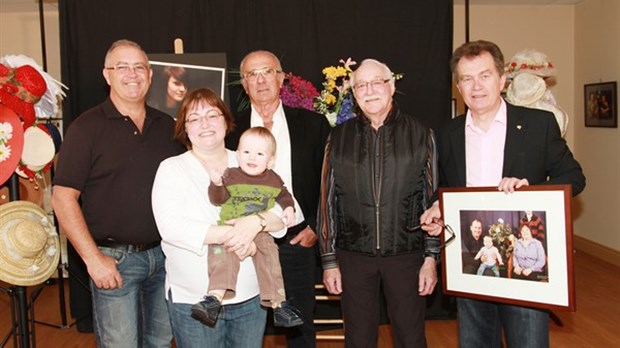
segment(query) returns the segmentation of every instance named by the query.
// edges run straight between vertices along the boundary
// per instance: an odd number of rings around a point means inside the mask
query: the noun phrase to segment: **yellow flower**
[[[338,79],[336,78],[347,76],[348,74],[347,69],[341,66],[335,67],[331,66],[323,69],[323,74],[325,75],[326,79],[333,80]]]
[[[326,89],[331,92],[332,91],[333,91],[336,86],[336,81],[331,79],[330,79],[326,81],[325,86]]]
[[[333,94],[327,94],[324,99],[326,104],[328,105],[332,105],[335,104],[337,99],[336,98]]]

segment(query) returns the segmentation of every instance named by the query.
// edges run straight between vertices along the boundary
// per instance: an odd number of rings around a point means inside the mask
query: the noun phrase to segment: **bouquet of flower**
[[[352,71],[350,67],[357,63],[349,58],[345,61],[341,59],[339,62],[343,65],[335,66],[330,66],[323,69],[322,72],[326,80],[322,83],[323,89],[320,94],[314,101],[314,107],[317,112],[326,116],[330,124],[334,126],[356,116],[353,111],[355,101],[351,92],[351,88],[349,81]]]
[[[280,92],[280,96],[283,104],[293,108],[303,108],[315,112],[313,104],[314,99],[319,96],[319,93],[315,87],[308,81],[298,76],[291,73],[287,73],[285,82]]]
[[[497,223],[489,225],[489,234],[493,239],[494,243],[498,248],[501,254],[504,259],[508,257],[511,252],[513,251],[515,238],[511,227],[507,224],[506,224],[502,218],[499,218]]]

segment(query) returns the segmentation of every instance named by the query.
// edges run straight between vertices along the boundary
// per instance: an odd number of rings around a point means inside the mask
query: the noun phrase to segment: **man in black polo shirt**
[[[160,238],[151,209],[151,188],[157,168],[163,159],[180,153],[184,149],[173,140],[174,120],[169,116],[145,105],[145,98],[151,82],[152,72],[145,53],[138,44],[127,40],[119,40],[112,44],[105,57],[103,75],[110,88],[109,98],[101,104],[87,111],[74,121],[66,134],[60,153],[54,182],[53,206],[61,226],[72,244],[85,263],[90,277],[93,303],[94,328],[98,347],[170,347],[172,336],[164,294],[164,257],[160,245]]]

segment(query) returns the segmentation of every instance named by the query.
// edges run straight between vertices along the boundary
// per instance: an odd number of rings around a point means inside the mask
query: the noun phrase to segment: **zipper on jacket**
[[[373,193],[375,201],[375,208],[376,230],[376,249],[379,250],[380,248],[380,200],[381,194],[382,176],[383,172],[382,168],[383,158],[383,142],[381,138],[383,135],[382,127],[380,127],[376,135],[376,141],[379,147],[379,158],[380,168],[376,168],[375,164],[376,162],[375,158],[373,158],[372,163],[372,173]],[[375,157],[375,148],[377,144],[373,143],[373,157]],[[379,177],[378,180],[375,179],[376,171],[378,170]],[[378,181],[378,187],[376,184]]]

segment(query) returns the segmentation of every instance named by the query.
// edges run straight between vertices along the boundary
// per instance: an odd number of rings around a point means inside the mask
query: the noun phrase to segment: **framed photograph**
[[[571,204],[572,190],[570,185],[541,185],[522,188],[511,194],[498,191],[496,187],[480,188],[440,188],[440,207],[445,224],[444,241],[454,233],[454,240],[446,245],[442,252],[442,267],[443,293],[450,295],[548,309],[575,310]]]
[[[585,127],[609,127],[616,128],[618,123],[617,100],[617,82],[608,82],[589,84],[584,85],[584,89]]]
[[[211,89],[226,101],[227,97],[225,88],[226,84],[226,56],[222,53],[206,53],[204,54],[149,54],[149,62],[153,70],[153,75],[151,87],[147,96],[147,104],[176,118],[176,113],[184,96],[190,91],[197,88],[204,87]]]

